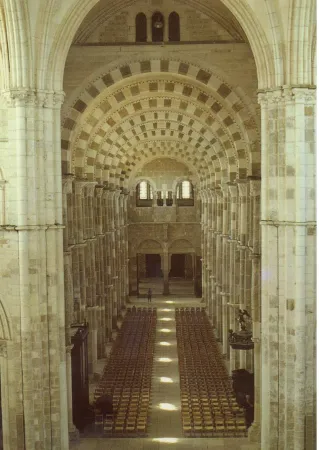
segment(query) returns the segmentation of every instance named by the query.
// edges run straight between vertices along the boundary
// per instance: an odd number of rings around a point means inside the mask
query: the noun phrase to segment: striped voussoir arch
[[[80,134],[81,139],[87,143],[94,128],[102,117],[112,109],[112,103],[109,98],[98,105],[86,121],[80,118],[97,103],[96,98],[107,91],[119,81],[136,75],[160,71],[167,74],[174,74],[184,75],[200,84],[213,90],[219,101],[214,99],[205,92],[187,83],[176,83],[165,80],[148,81],[149,91],[154,95],[159,89],[160,83],[165,83],[165,91],[173,95],[178,95],[194,99],[196,98],[197,104],[193,114],[201,116],[204,112],[203,106],[210,110],[211,114],[204,117],[208,128],[217,122],[217,116],[222,119],[223,127],[218,127],[215,133],[226,134],[224,128],[232,137],[228,145],[243,145],[244,141],[238,128],[237,123],[243,126],[251,142],[258,142],[258,131],[253,118],[249,116],[241,101],[231,88],[210,72],[190,64],[169,60],[147,60],[124,65],[109,72],[91,83],[68,110],[68,116],[64,119],[62,131],[62,149],[64,165],[63,170],[67,172],[70,171],[70,155],[72,135],[78,123],[85,123]],[[126,100],[127,93],[121,89],[114,93],[113,100],[118,104],[116,114],[123,119],[130,114],[129,107],[120,105]],[[140,86],[135,82],[128,88],[131,96],[141,95]],[[243,148],[237,148],[237,152],[242,163],[245,159],[247,167],[247,150]],[[143,100],[148,102],[149,107],[155,108],[159,105],[157,97]],[[138,100],[130,105],[135,112],[142,109],[142,101]],[[179,107],[185,111],[189,107],[190,101],[180,100]],[[175,99],[165,98],[163,106],[170,107]],[[117,122],[110,116],[109,125],[114,127]],[[95,135],[104,134],[105,130],[101,129]],[[230,107],[233,112],[232,117],[229,113]],[[258,154],[258,144],[255,150]],[[250,164],[255,165],[252,159]],[[228,108],[224,107],[226,101]]]
[[[184,162],[192,167],[196,172],[199,179],[203,180],[207,177],[211,177],[213,175],[209,167],[198,157],[196,158],[194,151],[195,149],[190,146],[185,146],[186,150],[184,154],[176,146],[179,141],[178,140],[172,141],[172,148],[165,148],[160,145],[158,140],[154,141],[147,141],[148,144],[153,143],[153,148],[156,147],[155,151],[150,148],[144,149],[138,145],[136,149],[139,157],[132,155],[125,161],[117,166],[113,166],[114,171],[118,171],[117,175],[123,183],[127,179],[131,178],[148,160],[166,156]],[[122,176],[124,172],[126,176]]]
[[[100,128],[89,142],[77,143],[81,149],[79,153],[82,157],[87,147],[87,168],[88,172],[93,172],[93,168],[97,154],[112,155],[115,157],[125,157],[126,153],[131,154],[141,138],[152,138],[165,135],[169,138],[174,136],[178,133],[180,139],[185,141],[193,146],[198,156],[207,159],[205,163],[211,163],[211,157],[217,154],[223,169],[227,169],[227,164],[230,168],[230,172],[236,172],[237,168],[235,163],[238,154],[227,138],[227,135],[219,128],[217,132],[212,128],[205,128],[205,124],[191,115],[176,111],[158,110],[155,112],[151,110],[144,113],[133,116],[129,116],[127,120],[122,122],[120,132],[117,140],[113,141],[110,137],[113,131],[112,129],[107,130],[108,124],[102,124],[103,133]],[[239,160],[239,168],[246,172],[246,166],[243,152],[243,160]]]
[[[88,140],[92,140],[100,130],[100,121],[104,125],[103,132],[106,132],[116,126],[121,121],[130,120],[131,116],[148,109],[154,109],[156,113],[159,108],[165,108],[174,109],[181,114],[187,113],[190,117],[187,123],[194,120],[201,121],[202,125],[201,127],[205,132],[210,130],[220,135],[227,135],[229,139],[234,142],[234,147],[238,150],[245,146],[241,131],[234,119],[228,115],[224,119],[222,114],[218,115],[207,105],[198,103],[197,99],[193,99],[189,96],[183,99],[184,91],[177,93],[164,91],[159,93],[155,96],[153,92],[145,98],[138,99],[138,101],[132,93],[125,96],[126,104],[113,109],[105,117],[100,115],[100,120],[95,116],[95,120],[92,119],[93,114],[89,115],[90,129],[90,133],[85,132],[84,137],[90,136]],[[114,93],[112,96],[108,96],[107,101],[111,104],[114,97]],[[154,120],[162,120],[166,117],[157,117],[155,112]],[[181,118],[177,118],[178,122],[182,122]]]
[[[204,179],[203,174],[204,172],[210,180],[210,176],[203,162],[194,158],[193,151],[187,144],[183,144],[179,141],[156,140],[156,142],[151,141],[140,143],[137,149],[139,154],[140,152],[143,158],[144,159],[136,163],[136,165],[131,164],[127,170],[128,176],[125,182],[125,187],[130,186],[132,182],[134,182],[136,178],[136,174],[149,162],[162,158],[169,158],[186,165],[191,175],[191,179],[194,184],[198,183],[200,179]],[[218,168],[217,171],[215,175],[221,172]]]
[[[145,99],[125,104],[120,111],[112,109],[111,114],[105,116],[100,115],[99,121],[96,117],[89,116],[82,129],[82,131],[77,133],[77,139],[73,147],[73,158],[84,158],[88,156],[87,160],[90,166],[94,164],[94,157],[99,150],[106,154],[105,149],[101,149],[101,141],[107,142],[111,145],[115,145],[120,150],[123,143],[121,140],[126,140],[125,135],[126,124],[139,120],[133,117],[136,115],[140,118],[140,122],[145,121],[146,114],[141,114],[150,109],[156,108],[151,120],[155,121],[171,119],[164,116],[170,114],[171,110],[166,111],[162,115],[158,113],[158,108],[170,107],[176,109],[176,121],[180,122],[179,127],[183,128],[188,124],[195,121],[202,124],[198,128],[201,134],[198,138],[199,142],[194,145],[199,146],[205,133],[210,135],[211,146],[217,141],[221,141],[221,147],[225,147],[225,157],[233,159],[233,163],[229,159],[230,172],[235,173],[237,168],[231,166],[237,164],[239,177],[245,177],[247,172],[248,160],[247,151],[237,125],[229,116],[224,120],[219,120],[219,116],[213,116],[210,110],[204,107],[199,107],[197,103],[192,102],[188,99],[182,100],[172,97],[164,96]],[[84,163],[82,162],[73,160],[73,167],[77,168],[81,173]],[[110,135],[115,131],[114,140],[110,139]],[[183,120],[186,116],[184,111],[188,112],[188,120]],[[111,106],[112,102],[109,95],[107,101]],[[89,167],[87,172],[92,173]],[[177,110],[183,106],[181,111]]]
[[[185,164],[192,170],[201,183],[205,182],[208,185],[217,185],[221,180],[221,173],[220,168],[216,168],[214,173],[210,172],[205,164],[201,159],[194,156],[194,149],[187,145],[188,144],[182,145],[180,141],[161,141],[157,139],[156,141],[150,141],[140,142],[136,149],[139,157],[132,160],[127,167],[125,178],[120,175],[116,176],[121,180],[113,180],[117,177],[112,173],[113,182],[119,181],[119,186],[127,188],[130,184],[131,180],[135,178],[135,174],[148,162],[156,159],[165,157],[172,158]],[[106,177],[108,181],[110,178],[110,170],[106,169]],[[123,166],[117,168],[119,174]]]
[[[173,136],[174,131],[178,131],[181,139],[186,139],[188,143],[193,143],[197,156],[203,158],[208,157],[206,163],[211,164],[211,160],[215,160],[216,153],[226,174],[228,163],[231,180],[237,176],[245,177],[247,169],[247,165],[244,151],[240,149],[235,149],[225,131],[215,121],[209,129],[206,124],[207,120],[202,120],[203,115],[195,104],[190,104],[190,108],[196,108],[198,116],[191,115],[191,111],[187,113],[173,110],[149,110],[148,103],[141,102],[141,108],[133,115],[117,124],[114,116],[109,120],[108,116],[100,120],[90,133],[82,131],[78,138],[73,155],[73,166],[77,175],[82,176],[87,172],[91,180],[97,164],[103,164],[102,155],[110,155],[117,158],[122,157],[128,152],[133,151],[140,139],[147,138],[146,132],[152,131],[147,135],[151,138],[157,134],[157,130],[161,129],[161,136],[166,134],[163,129],[170,130],[168,137]],[[156,105],[164,106],[166,98],[156,98]],[[134,137],[136,142],[133,149],[132,141]],[[126,108],[132,107],[129,103]],[[85,165],[82,161],[86,158]]]

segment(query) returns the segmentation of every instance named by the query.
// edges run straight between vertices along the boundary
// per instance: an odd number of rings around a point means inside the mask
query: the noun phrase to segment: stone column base
[[[79,441],[80,437],[80,434],[78,429],[73,425],[69,429],[69,442],[74,442]]]
[[[259,423],[253,422],[253,423],[248,430],[248,437],[249,441],[255,443],[260,444],[261,440],[261,428]]]

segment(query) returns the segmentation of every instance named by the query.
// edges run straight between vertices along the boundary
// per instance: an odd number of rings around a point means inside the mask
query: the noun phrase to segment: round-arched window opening
[[[149,182],[145,181],[142,181],[137,185],[136,190],[136,206],[141,207],[151,207],[153,202],[153,191]]]
[[[136,42],[146,42],[147,40],[147,21],[146,17],[144,13],[138,13],[135,20],[136,30]]]
[[[179,16],[176,12],[172,12],[169,16],[168,24],[169,32],[169,41],[176,42],[180,41],[180,20]]]
[[[194,206],[194,191],[193,186],[191,182],[187,180],[183,180],[177,185],[176,196],[176,202],[178,206]]]
[[[164,19],[163,14],[159,12],[155,12],[152,17],[152,41],[155,42],[163,42],[164,38]]]

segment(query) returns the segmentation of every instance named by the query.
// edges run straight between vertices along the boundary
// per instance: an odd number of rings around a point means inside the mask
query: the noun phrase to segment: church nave
[[[154,332],[156,330],[153,358],[153,367],[146,437],[122,437],[126,434],[101,432],[100,425],[89,427],[78,443],[73,443],[72,449],[100,450],[123,448],[124,442],[134,449],[156,449],[160,448],[201,449],[210,448],[214,449],[255,450],[256,446],[249,442],[242,431],[237,432],[237,436],[232,436],[219,422],[213,433],[209,427],[206,432],[211,434],[211,438],[198,436],[204,436],[205,417],[208,427],[215,412],[217,423],[221,418],[221,405],[217,401],[219,397],[214,390],[223,377],[223,393],[229,395],[231,388],[231,383],[213,332],[201,302],[194,298],[187,298],[155,296],[150,304],[146,299],[138,299],[131,297],[127,315],[131,316],[134,309],[138,315],[146,316],[148,312],[157,319],[152,321]],[[194,433],[190,433],[187,427],[183,429],[183,424],[188,413],[193,414],[193,426],[201,414],[203,428],[202,432],[194,429]],[[203,371],[198,364],[198,345],[203,345],[207,352],[208,363],[203,365]],[[213,387],[201,393],[197,391],[194,397],[193,386]],[[183,353],[188,347],[188,357],[195,363],[185,362]],[[113,388],[117,392],[124,387],[120,384],[113,383]],[[195,399],[195,403],[189,402],[190,408],[185,406],[185,398]],[[107,374],[112,359],[112,353],[104,369]],[[205,400],[210,400],[209,419],[206,410]],[[187,328],[181,333],[181,316]],[[127,329],[125,316],[119,336],[124,327]],[[240,423],[244,423],[243,413],[239,413]],[[200,415],[198,407],[198,398],[202,402]],[[121,366],[128,366],[123,358]],[[196,345],[190,346],[190,341],[196,341]],[[206,370],[213,367],[211,374]],[[201,322],[196,327],[193,322],[197,322]],[[113,345],[117,346],[118,337]],[[202,371],[202,378],[197,376]],[[128,378],[127,390],[130,383]],[[121,338],[121,342],[128,340]],[[185,377],[189,383],[185,384]]]

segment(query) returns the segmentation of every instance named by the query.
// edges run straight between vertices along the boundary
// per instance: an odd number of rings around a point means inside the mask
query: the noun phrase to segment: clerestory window
[[[180,20],[179,16],[176,12],[172,12],[169,16],[169,41],[176,42],[180,41]]]
[[[146,181],[142,181],[137,185],[136,192],[136,206],[152,206],[153,195],[153,191],[150,184]]]
[[[135,20],[136,28],[136,42],[146,42],[147,40],[147,21],[146,17],[144,13],[138,13]]]
[[[184,180],[178,184],[177,189],[176,195],[177,203],[178,206],[193,206],[194,204],[194,196],[193,187],[191,182],[187,180]]]
[[[152,17],[152,41],[155,42],[163,42],[164,40],[164,18],[161,12],[155,12]]]

